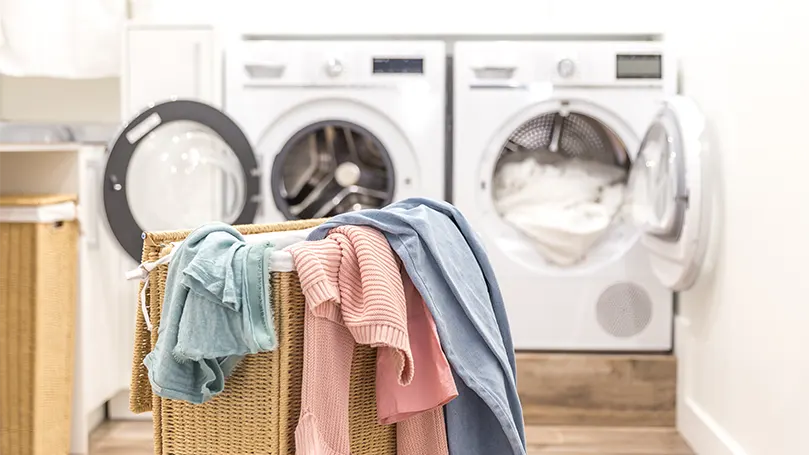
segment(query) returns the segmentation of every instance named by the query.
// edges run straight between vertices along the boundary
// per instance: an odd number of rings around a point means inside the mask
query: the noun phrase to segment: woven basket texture
[[[69,453],[71,408],[73,385],[79,226],[75,220],[56,223],[0,223],[0,372],[0,455],[59,455]],[[0,196],[0,206],[35,206],[76,201],[73,195]]]
[[[294,434],[300,413],[303,360],[303,327],[305,304],[297,274],[293,272],[272,272],[271,278],[275,323],[279,338],[277,350],[246,357],[227,380],[224,392],[206,404],[193,405],[180,401],[160,398],[152,393],[143,359],[155,344],[165,288],[168,265],[161,265],[151,272],[147,301],[151,320],[156,327],[149,333],[142,317],[137,317],[130,404],[133,412],[153,411],[155,455],[295,455]],[[352,363],[349,415],[352,455],[392,455],[396,453],[395,425],[378,425],[376,417],[375,381],[376,350],[367,346],[356,345]],[[183,240],[191,231],[147,233],[144,240],[143,261],[153,261],[170,252],[171,242]],[[309,228],[320,224],[324,220],[305,220],[274,224],[236,226],[241,233],[247,235]]]

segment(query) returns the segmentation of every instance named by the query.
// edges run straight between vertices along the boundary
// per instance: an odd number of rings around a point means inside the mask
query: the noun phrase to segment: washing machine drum
[[[289,219],[319,218],[367,208],[379,208],[393,201],[395,179],[393,166],[389,153],[375,135],[358,125],[342,121],[328,121],[315,124],[295,133],[275,159],[272,171],[271,188],[276,206]]]
[[[552,112],[533,118],[522,124],[511,134],[502,148],[494,170],[492,194],[495,208],[504,221],[526,236],[548,262],[560,266],[573,266],[583,261],[594,247],[616,223],[621,223],[624,216],[624,194],[630,163],[626,147],[613,131],[596,119],[583,114]]]

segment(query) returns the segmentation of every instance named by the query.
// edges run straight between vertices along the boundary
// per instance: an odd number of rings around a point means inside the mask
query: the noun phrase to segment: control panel
[[[381,58],[375,57],[373,59],[372,70],[374,74],[424,74],[424,58]]]
[[[616,79],[662,79],[663,75],[663,69],[662,54],[618,54],[616,57]]]
[[[401,83],[407,84],[417,79],[433,79],[444,75],[445,50],[442,44],[427,41],[417,42],[301,41],[246,40],[228,48],[226,63],[226,85],[231,86],[257,87],[264,86],[306,87],[347,85],[359,87],[390,87]]]
[[[664,53],[664,44],[657,42],[521,42],[456,42],[456,50],[468,48],[475,50],[466,53],[468,61],[464,62],[465,70],[461,69],[457,82],[475,89],[503,89],[520,90],[537,86],[572,87],[640,86],[649,87],[668,86],[676,82],[676,68],[668,55]]]

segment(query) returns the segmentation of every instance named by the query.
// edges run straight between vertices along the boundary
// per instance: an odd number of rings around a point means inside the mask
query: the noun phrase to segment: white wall
[[[496,9],[485,3],[476,4],[458,0],[413,0],[393,15],[387,4],[371,0],[346,0],[337,3],[327,0],[315,0],[292,2],[269,2],[262,0],[234,0],[227,2],[212,0],[129,0],[131,20],[143,22],[184,23],[216,23],[224,32],[246,31],[286,35],[366,35],[387,36],[398,34],[433,36],[449,34],[459,36],[479,35],[514,36],[537,34],[610,33],[645,34],[659,32],[666,17],[658,13],[665,0],[609,0],[500,0]],[[120,99],[118,78],[79,80],[36,78],[14,78],[0,76],[0,120],[23,121],[76,121],[107,122],[120,120]]]
[[[681,314],[677,328],[677,352],[681,368],[678,427],[700,455],[794,455],[809,454],[809,230],[809,123],[809,30],[806,26],[806,6],[789,0],[765,2],[731,2],[685,0],[673,30],[676,47],[682,51],[685,93],[698,101],[710,119],[716,139],[713,152],[721,155],[723,175],[720,184],[724,199],[724,221],[714,245],[715,270],[693,290],[681,295]]]
[[[501,0],[496,9],[485,3],[477,5],[459,0],[412,0],[393,15],[386,4],[370,0],[347,0],[337,3],[326,0],[314,0],[295,2],[268,2],[261,0],[234,0],[227,2],[212,0],[130,0],[130,17],[137,22],[189,23],[215,23],[226,31],[249,31],[287,35],[384,35],[402,34],[426,36],[443,34],[462,35],[518,35],[560,33],[653,33],[660,30],[663,16],[657,13],[664,0],[610,0],[609,4],[600,0]],[[91,121],[118,121],[120,116],[118,79],[70,80],[0,77],[0,120]],[[615,12],[608,21],[603,17]],[[569,17],[573,20],[564,20],[557,17]],[[583,17],[579,11],[589,11]]]
[[[403,6],[392,9],[388,3],[374,0],[345,0],[338,2],[327,0],[308,0],[285,2],[269,2],[265,0],[233,0],[226,2],[214,0],[132,0],[131,16],[134,20],[165,22],[212,22],[232,31],[243,31],[284,35],[440,35],[529,35],[559,33],[572,34],[627,33],[658,32],[667,17],[659,12],[668,0],[500,0],[495,3],[459,0],[410,0]]]

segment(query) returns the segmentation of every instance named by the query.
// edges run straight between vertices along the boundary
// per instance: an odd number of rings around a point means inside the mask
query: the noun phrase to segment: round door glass
[[[358,125],[344,121],[332,120],[311,125],[296,133],[285,145],[274,161],[272,172],[271,189],[277,207],[287,219],[319,218],[362,209],[383,207],[393,201],[395,185],[393,164],[387,149],[375,135]]]
[[[133,154],[127,170],[128,201],[132,215],[139,226],[144,230],[153,231],[192,228],[207,222],[218,221],[233,223],[239,216],[246,202],[244,174],[238,157],[222,138],[207,127],[191,121],[176,121],[161,125],[149,133],[138,145]]]
[[[251,174],[257,166],[252,147],[236,123],[215,107],[192,100],[173,100],[153,106],[132,119],[111,144],[104,172],[103,194],[104,208],[111,231],[124,250],[136,261],[141,259],[143,231],[190,229],[208,222],[218,221],[234,224],[245,224],[253,222],[257,209],[258,179]]]
[[[650,234],[662,237],[678,236],[680,221],[680,194],[678,156],[674,146],[674,140],[663,123],[656,121],[650,128],[641,145],[638,157],[631,171],[629,182],[632,215],[635,222]]]

